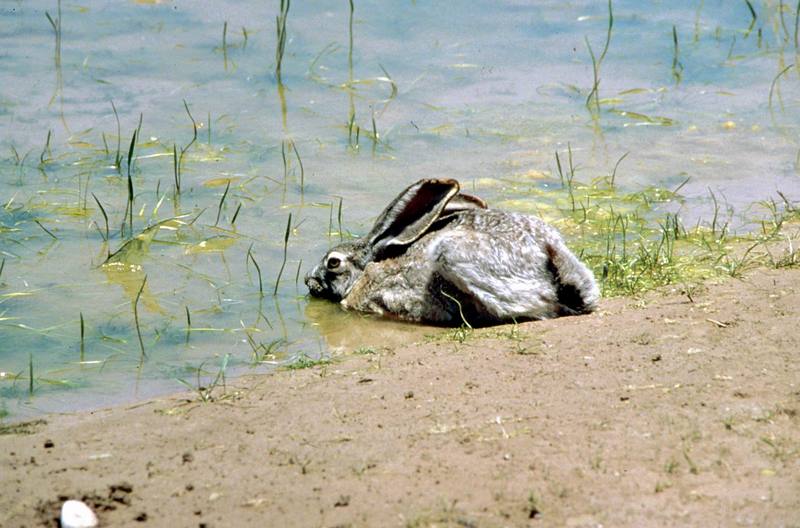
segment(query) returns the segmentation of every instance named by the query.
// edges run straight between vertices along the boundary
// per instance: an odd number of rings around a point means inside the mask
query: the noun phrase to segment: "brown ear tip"
[[[460,187],[459,183],[456,179],[448,178],[425,178],[427,179],[422,179],[417,183],[420,184],[443,185],[444,186],[454,186],[458,188]]]
[[[458,196],[465,201],[472,204],[477,208],[484,209],[488,208],[487,202],[476,196],[462,193]]]

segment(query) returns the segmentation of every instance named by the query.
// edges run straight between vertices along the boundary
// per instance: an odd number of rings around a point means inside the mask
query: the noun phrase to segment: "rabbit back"
[[[462,316],[471,324],[480,325],[531,319],[543,319],[564,315],[590,312],[595,309],[599,293],[592,274],[567,248],[557,230],[538,219],[522,214],[488,210],[467,210],[444,218],[439,222],[444,225],[431,231],[398,256],[370,263],[362,276],[342,303],[347,308],[393,316],[412,321],[425,321],[446,324],[460,324]]]

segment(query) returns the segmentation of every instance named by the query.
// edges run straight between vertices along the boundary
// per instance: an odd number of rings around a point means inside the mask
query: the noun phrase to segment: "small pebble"
[[[84,502],[76,500],[67,500],[63,505],[61,511],[60,522],[61,528],[91,528],[98,526],[98,520],[95,514]]]

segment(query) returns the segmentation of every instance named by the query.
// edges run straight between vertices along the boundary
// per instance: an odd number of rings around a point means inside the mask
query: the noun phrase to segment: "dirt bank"
[[[0,526],[52,526],[62,499],[82,498],[95,507],[104,526],[647,526],[797,526],[800,522],[800,336],[800,270],[751,272],[745,279],[705,285],[687,293],[676,289],[652,293],[642,298],[604,301],[598,314],[456,334],[445,333],[432,340],[356,355],[323,366],[240,380],[214,403],[202,403],[192,394],[156,400],[136,406],[47,418],[45,423],[5,429],[0,442]]]

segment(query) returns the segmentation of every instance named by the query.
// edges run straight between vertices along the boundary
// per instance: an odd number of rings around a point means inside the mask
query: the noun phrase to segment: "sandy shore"
[[[800,270],[755,271],[744,279],[704,285],[688,294],[677,289],[651,293],[642,298],[604,301],[599,314],[476,331],[470,335],[444,334],[435,339],[348,357],[327,365],[239,380],[213,403],[202,403],[191,393],[120,408],[48,418],[42,422],[4,429],[0,443],[0,526],[57,526],[58,507],[65,498],[81,498],[95,508],[103,526],[510,526],[797,526],[800,521]]]

